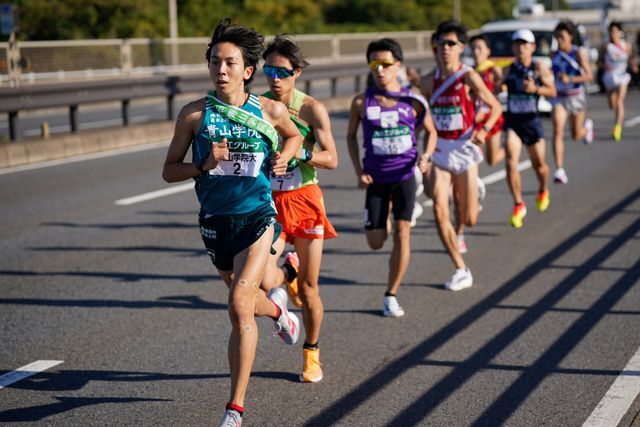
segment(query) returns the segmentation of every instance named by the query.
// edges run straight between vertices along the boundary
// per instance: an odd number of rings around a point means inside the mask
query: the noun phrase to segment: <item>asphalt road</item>
[[[331,116],[341,158],[338,170],[320,174],[329,215],[340,235],[326,243],[320,282],[326,313],[320,342],[326,379],[315,385],[297,383],[302,361],[301,346],[288,347],[272,336],[272,321],[259,319],[260,342],[245,406],[247,426],[351,425],[364,426],[542,426],[582,426],[640,348],[640,126],[631,120],[639,114],[640,93],[633,91],[627,102],[629,123],[622,142],[614,143],[609,136],[612,118],[601,95],[589,97],[598,140],[590,146],[568,142],[566,166],[570,184],[551,188],[551,208],[543,214],[534,209],[536,182],[531,170],[523,171],[523,184],[529,209],[524,229],[515,230],[506,225],[513,205],[504,179],[490,185],[478,226],[467,231],[467,261],[475,277],[474,287],[454,294],[441,287],[454,270],[435,232],[432,212],[428,208],[412,232],[412,261],[398,297],[407,315],[392,320],[380,316],[391,243],[375,253],[368,249],[362,229],[364,193],[357,189],[345,146],[346,114]],[[230,328],[226,310],[227,290],[215,273],[203,249],[196,224],[197,201],[191,190],[128,205],[117,205],[114,201],[168,187],[160,177],[166,147],[11,173],[0,172],[0,375],[43,359],[63,362],[0,389],[0,422],[11,424],[63,425],[216,426],[228,398],[229,382],[226,348]],[[640,425],[640,398],[630,405],[619,425]],[[640,374],[639,364],[621,377],[633,380]],[[503,169],[481,166],[482,177]]]

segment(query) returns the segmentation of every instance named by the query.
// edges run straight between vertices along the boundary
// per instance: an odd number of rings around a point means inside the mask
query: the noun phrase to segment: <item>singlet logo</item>
[[[399,115],[397,111],[387,111],[381,113],[380,118],[381,127],[385,128],[394,127],[398,127]]]

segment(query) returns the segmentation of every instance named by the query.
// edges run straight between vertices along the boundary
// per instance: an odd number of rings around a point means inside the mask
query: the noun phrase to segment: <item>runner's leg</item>
[[[518,204],[523,202],[521,188],[521,180],[520,173],[518,169],[518,165],[521,153],[522,143],[513,130],[509,130],[508,132],[506,144],[506,159],[507,179],[508,185],[514,200],[514,203]]]
[[[318,342],[320,337],[320,330],[323,318],[324,310],[322,301],[320,297],[319,288],[318,284],[320,271],[323,247],[323,239],[309,239],[296,237],[294,243],[300,262],[298,273],[298,285],[299,295],[303,303],[302,307],[303,321],[306,334],[306,342],[310,344],[314,344]]]
[[[434,202],[433,209],[439,235],[444,246],[451,258],[456,268],[465,268],[465,263],[457,248],[457,239],[455,231],[451,223],[449,205],[449,190],[451,183],[451,173],[434,166],[432,169],[432,177]]]

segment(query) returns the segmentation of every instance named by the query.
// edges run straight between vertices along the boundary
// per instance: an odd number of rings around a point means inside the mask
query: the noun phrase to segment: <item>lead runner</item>
[[[220,426],[241,426],[244,400],[257,347],[258,331],[255,316],[267,316],[273,319],[280,337],[288,344],[295,344],[299,333],[299,321],[295,315],[287,311],[287,293],[279,288],[272,290],[268,297],[259,287],[272,244],[278,233],[274,231],[276,216],[270,185],[270,171],[279,176],[286,172],[287,163],[301,146],[302,138],[284,105],[246,91],[246,86],[253,79],[263,46],[264,37],[251,29],[232,25],[226,18],[216,27],[206,52],[209,73],[215,90],[204,97],[189,103],[180,112],[163,169],[163,177],[168,183],[195,179],[195,188],[201,207],[199,218],[202,239],[213,263],[229,289],[228,309],[232,327],[228,348],[231,383],[230,397]],[[194,156],[191,162],[183,161],[190,147]],[[277,152],[278,134],[282,137],[282,152]]]

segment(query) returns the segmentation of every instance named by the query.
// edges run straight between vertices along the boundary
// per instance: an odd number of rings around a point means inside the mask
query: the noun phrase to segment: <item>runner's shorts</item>
[[[545,137],[541,120],[538,114],[511,114],[507,113],[505,119],[505,131],[512,130],[519,137],[524,145],[529,146],[534,144]]]
[[[582,90],[580,93],[573,95],[559,95],[551,100],[551,103],[554,107],[558,105],[562,106],[569,114],[574,115],[578,113],[586,110],[587,106],[586,94]]]
[[[290,191],[274,191],[273,196],[277,211],[277,220],[282,226],[282,233],[280,237],[289,243],[293,243],[295,237],[310,239],[330,239],[337,236],[336,230],[329,221],[326,212],[324,204],[322,191],[318,185],[312,184]]]
[[[432,156],[434,164],[440,168],[448,171],[455,175],[463,173],[472,166],[482,161],[484,157],[481,149],[469,139],[459,139],[455,140],[451,139],[438,138],[436,148]]]
[[[603,83],[607,91],[611,91],[617,89],[623,85],[628,85],[631,79],[630,74],[626,72],[622,73],[617,73],[605,72],[603,75]]]
[[[416,192],[417,184],[413,174],[408,179],[395,183],[374,183],[368,186],[366,191],[365,210],[365,230],[386,229],[389,212],[389,202],[391,202],[393,215],[395,220],[400,220],[411,221],[416,198]]]
[[[213,264],[219,271],[232,271],[234,257],[257,241],[269,227],[276,224],[276,219],[272,207],[268,207],[245,215],[229,216],[211,216],[202,211],[199,215],[199,222],[202,239]],[[274,243],[279,234],[280,227],[276,226],[274,232]]]

